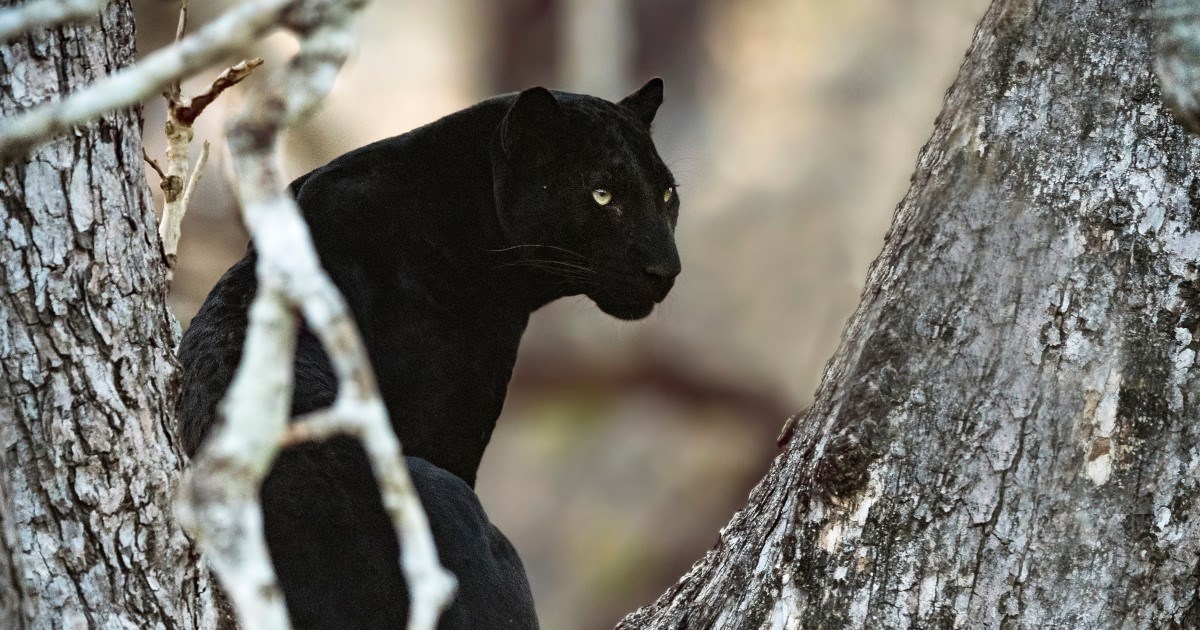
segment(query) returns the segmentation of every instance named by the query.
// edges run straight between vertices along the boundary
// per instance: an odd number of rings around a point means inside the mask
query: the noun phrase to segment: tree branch
[[[181,231],[181,224],[187,210],[193,190],[200,176],[200,169],[207,158],[207,145],[190,178],[186,177],[189,166],[189,147],[194,135],[193,124],[196,119],[221,93],[245,79],[264,61],[260,58],[251,58],[243,61],[227,69],[213,81],[210,87],[195,98],[187,99],[183,97],[178,82],[173,83],[165,94],[168,102],[167,120],[165,124],[167,168],[160,185],[164,195],[164,207],[159,226],[159,233],[163,251],[167,261],[169,278],[173,274]],[[180,35],[186,23],[187,4],[181,8]]]
[[[148,154],[144,146],[142,147],[142,155],[144,160],[155,172],[159,176],[160,180],[165,179],[166,175],[160,165],[152,158]]]
[[[29,147],[112,110],[132,105],[168,87],[174,82],[237,52],[240,48],[279,26],[293,20],[311,0],[253,0],[237,5],[193,34],[174,44],[151,54],[138,63],[113,74],[82,91],[70,95],[61,100],[46,103],[7,120],[0,120],[0,160],[7,160]]]
[[[280,130],[312,109],[327,94],[353,42],[346,23],[364,3],[360,0],[305,1],[284,16],[284,25],[298,34],[302,47],[272,90],[258,91],[229,125],[228,134],[243,215],[258,253],[258,293],[252,306],[244,356],[222,407],[223,422],[193,463],[194,474],[182,499],[197,536],[238,608],[243,628],[285,628],[286,618],[262,537],[262,513],[257,498],[258,488],[288,434],[286,425],[292,384],[291,364],[293,359],[298,309],[325,347],[340,385],[335,405],[324,414],[322,436],[338,431],[360,436],[379,482],[383,503],[401,538],[401,564],[410,589],[410,629],[432,629],[454,592],[455,579],[441,567],[427,521],[404,464],[362,344],[344,300],[320,266],[307,228],[272,158]]]
[[[260,58],[251,58],[240,62],[222,72],[205,91],[189,100],[180,99],[171,103],[172,113],[176,120],[190,125],[221,93],[248,77],[254,69],[262,65],[265,61]]]
[[[15,7],[0,9],[0,43],[37,28],[51,26],[71,21],[78,21],[95,18],[107,4],[109,0],[36,0]]]
[[[207,140],[203,142],[200,154],[190,175],[187,181],[180,203],[182,210],[180,214],[180,221],[182,220],[182,216],[188,208],[195,189],[203,175],[203,169],[206,165],[210,154],[210,144]],[[180,228],[176,227],[176,233],[178,234]],[[174,249],[171,254],[175,254]]]

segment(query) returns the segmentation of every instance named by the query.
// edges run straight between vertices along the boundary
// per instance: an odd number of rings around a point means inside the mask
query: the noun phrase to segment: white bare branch
[[[189,153],[190,144],[194,136],[194,131],[192,125],[179,123],[171,113],[172,108],[168,106],[168,119],[165,124],[167,145],[166,154],[166,168],[160,185],[164,195],[164,204],[159,226],[159,236],[168,266],[168,275],[174,270],[183,217],[186,211],[184,195],[190,158]]]
[[[163,177],[162,185],[165,195],[163,214],[159,226],[159,234],[163,252],[167,262],[168,283],[172,278],[177,258],[178,246],[181,235],[182,222],[196,188],[203,175],[203,169],[207,163],[210,152],[210,144],[207,140],[203,142],[201,151],[191,172],[179,192],[179,184],[183,176],[174,173],[183,172],[187,167],[189,161],[186,144],[181,154],[169,134],[168,145],[168,162],[172,175]],[[152,167],[157,169],[157,165],[152,163]]]
[[[101,10],[107,5],[108,0],[35,0],[15,7],[0,9],[0,43],[7,41],[19,35],[41,27],[46,27],[72,21],[80,21],[96,18]]]
[[[185,211],[189,204],[194,191],[203,175],[203,170],[207,163],[210,153],[210,144],[207,140],[203,142],[201,150],[194,167],[185,187],[182,198],[181,204]],[[178,234],[178,225],[175,232]]]
[[[222,404],[222,416],[238,420],[219,427],[193,462],[179,496],[178,513],[224,586],[234,606],[241,629],[287,630],[290,624],[265,543],[259,488],[278,449],[276,435],[284,430],[290,406],[292,371],[279,368],[291,364],[297,323],[280,286],[270,283],[272,276],[260,276],[259,292],[249,311],[249,326],[238,374]]]
[[[46,103],[14,117],[0,121],[0,159],[5,159],[33,145],[95,118],[107,112],[134,104],[169,87],[172,83],[234,54],[242,47],[274,29],[291,21],[307,2],[303,0],[251,0],[237,5],[193,34],[172,45],[152,53],[138,63],[115,73],[84,90],[70,95],[61,100]]]
[[[292,381],[290,371],[279,367],[292,365],[297,309],[323,343],[340,384],[338,398],[331,409],[319,413],[310,433],[319,437],[342,431],[359,437],[370,457],[386,509],[401,539],[401,565],[410,589],[410,630],[432,630],[455,590],[455,580],[440,564],[428,523],[404,463],[362,343],[343,298],[321,268],[308,231],[275,163],[274,154],[280,130],[310,110],[328,91],[353,42],[346,23],[364,2],[360,0],[311,0],[294,7],[287,24],[301,39],[301,49],[273,89],[257,91],[229,126],[228,135],[244,219],[256,246],[258,286],[243,358],[222,408],[223,421],[196,459],[189,489],[183,498],[199,543],[208,554],[234,601],[244,628],[278,628],[283,609],[262,538],[260,506],[256,499],[259,485],[284,442],[297,436],[286,427]]]
[[[264,61],[259,58],[252,58],[240,62],[222,72],[205,91],[191,99],[183,97],[178,82],[174,83],[167,92],[168,108],[165,132],[167,143],[166,158],[167,166],[165,174],[161,173],[161,188],[164,194],[164,207],[159,226],[159,235],[168,266],[168,280],[173,274],[181,231],[181,225],[189,204],[192,192],[200,176],[200,169],[207,158],[208,145],[206,141],[201,157],[189,179],[187,175],[189,164],[189,148],[194,135],[193,123],[196,119],[221,93],[245,79]],[[186,22],[187,6],[185,2],[181,11],[179,38]]]

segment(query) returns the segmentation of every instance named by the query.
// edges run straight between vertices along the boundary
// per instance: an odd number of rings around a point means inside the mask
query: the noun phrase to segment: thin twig
[[[193,170],[189,178],[182,197],[181,205],[185,211],[189,207],[191,198],[195,189],[203,175],[203,169],[206,165],[210,154],[210,144],[207,140],[202,143],[202,148]],[[181,215],[180,220],[183,220]]]
[[[189,0],[181,0],[181,4],[176,33],[174,40],[177,43],[182,40],[187,28],[188,11],[189,5]]]
[[[205,91],[187,101],[180,101],[171,105],[176,120],[190,125],[222,92],[239,83],[249,76],[255,68],[260,66],[265,62],[260,58],[250,58],[242,61],[228,68],[217,77]]]
[[[177,22],[177,28],[174,41],[177,45],[182,40],[187,28],[188,6],[188,0],[181,0],[180,10]],[[164,94],[169,103],[176,103],[181,97],[181,85],[182,77],[177,77],[168,87]]]
[[[160,179],[165,180],[166,176],[162,169],[154,159],[150,157],[144,146],[143,145],[142,150],[144,161],[148,163],[151,167],[158,175]]]

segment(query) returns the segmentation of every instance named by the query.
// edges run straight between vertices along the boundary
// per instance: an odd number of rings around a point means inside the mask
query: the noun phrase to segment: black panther
[[[479,464],[502,407],[521,337],[532,312],[559,297],[585,294],[605,313],[627,320],[644,318],[667,296],[681,267],[673,235],[680,205],[675,181],[651,142],[650,126],[662,101],[663,81],[656,78],[620,102],[538,88],[490,99],[409,132],[352,151],[295,180],[290,187],[311,230],[321,264],[345,296],[365,342],[385,402],[430,520],[443,563],[460,579],[459,593],[439,628],[537,628],[537,622],[525,572],[513,547],[487,518],[473,490]],[[262,486],[266,538],[296,628],[403,628],[409,603],[398,563],[398,547],[363,450],[350,438],[291,447],[281,455]],[[184,336],[180,352],[184,376],[178,414],[184,448],[193,455],[215,421],[216,408],[240,360],[249,304],[256,288],[253,248],[219,280]],[[302,330],[297,345],[292,413],[297,415],[331,405],[338,387],[323,349],[310,331]]]

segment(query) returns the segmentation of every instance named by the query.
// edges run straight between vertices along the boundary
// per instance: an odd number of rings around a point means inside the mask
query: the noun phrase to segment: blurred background
[[[396,0],[372,2],[357,24],[360,45],[319,114],[289,134],[282,157],[291,178],[361,144],[408,130],[494,94],[540,85],[618,99],[655,75],[665,78],[666,99],[654,126],[660,152],[679,180],[682,211],[677,234],[685,268],[671,297],[646,322],[620,323],[601,314],[584,298],[567,299],[537,312],[524,341],[507,404],[480,473],[478,491],[491,518],[514,542],[527,567],[544,629],[609,629],[625,614],[652,601],[717,541],[717,535],[777,453],[775,438],[786,417],[806,405],[852,309],[943,98],[987,3],[980,0]],[[229,182],[220,124],[242,95],[235,88],[199,119],[193,157],[202,139],[213,141],[213,155],[185,222],[172,296],[174,311],[185,327],[219,275],[244,253],[246,241]],[[139,50],[148,51],[168,43],[175,30],[177,3],[139,0]],[[245,53],[268,59],[251,84],[282,64],[297,48],[291,37],[278,33]],[[162,101],[146,106],[146,143],[152,157],[164,154]],[[192,3],[192,28],[216,16],[234,0]],[[216,68],[185,84],[185,94],[197,94],[223,68]]]

